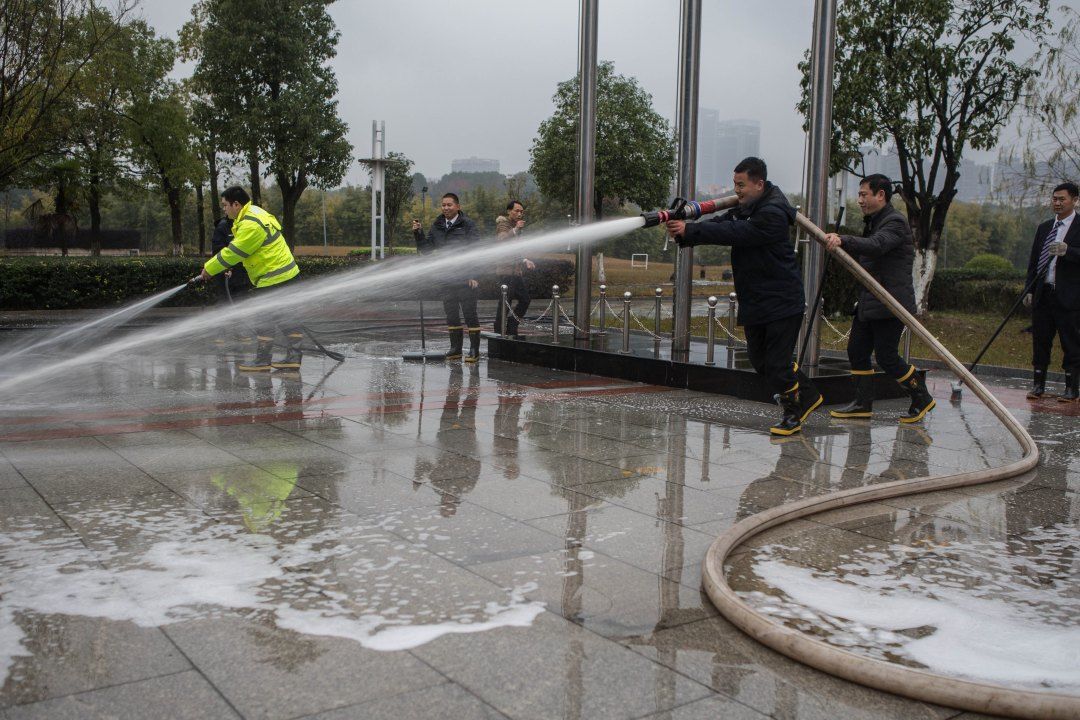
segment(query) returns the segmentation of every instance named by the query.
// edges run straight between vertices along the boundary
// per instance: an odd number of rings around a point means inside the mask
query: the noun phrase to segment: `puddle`
[[[72,534],[33,515],[11,520],[0,534],[0,677],[6,678],[26,651],[22,618],[30,614],[63,614],[132,622],[149,628],[187,620],[232,615],[269,617],[277,627],[305,634],[348,638],[374,650],[391,651],[413,648],[446,634],[480,632],[506,626],[529,626],[545,605],[523,599],[535,587],[527,582],[508,590],[492,586],[375,526],[331,512],[290,522],[287,513],[275,526],[274,536],[250,533],[240,522],[220,522],[181,506],[161,508],[144,501],[118,501],[73,507],[70,520],[82,533],[91,549]]]
[[[767,586],[767,590],[742,591],[738,594],[760,612],[783,619],[787,625],[818,636],[830,643],[860,654],[952,676],[1029,689],[1050,690],[1080,695],[1080,592],[1075,581],[1080,555],[1080,527],[1064,523],[1032,529],[1003,541],[961,540],[935,545],[914,546],[869,542],[865,550],[848,550],[834,570],[826,572],[793,563],[783,554],[791,548],[778,544],[761,547],[751,565],[754,586]]]

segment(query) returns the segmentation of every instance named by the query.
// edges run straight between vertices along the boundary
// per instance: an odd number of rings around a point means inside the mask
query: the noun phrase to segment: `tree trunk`
[[[166,191],[170,212],[173,243],[173,254],[177,256],[183,255],[182,219],[180,190],[169,183],[166,186]]]
[[[250,195],[254,205],[261,206],[261,191],[260,184],[261,180],[260,171],[260,166],[257,151],[253,151],[248,155],[249,171],[249,180],[251,187]]]
[[[221,219],[219,180],[219,174],[216,157],[216,152],[212,150],[207,155],[207,162],[209,174],[211,201],[211,211],[213,219],[213,224],[215,228]]]
[[[91,223],[90,230],[90,251],[92,256],[101,256],[101,219],[100,202],[101,198],[100,185],[100,177],[96,171],[92,171],[89,178],[88,197],[88,205]]]
[[[205,252],[205,238],[206,236],[203,188],[201,182],[196,185],[196,199],[197,211],[198,233],[198,253],[201,257]]]
[[[296,246],[296,239],[294,235],[295,223],[295,210],[302,194],[307,187],[307,183],[302,173],[297,180],[279,173],[276,178],[282,197],[282,230],[290,250]]]
[[[931,242],[922,247],[916,245],[915,258],[912,271],[917,314],[921,316],[927,312],[930,287],[937,267],[940,232],[937,237],[931,237]]]
[[[55,234],[55,228],[59,227],[60,231],[60,247],[62,256],[67,257],[69,249],[68,245],[67,228],[66,223],[62,222],[63,217],[67,215],[68,211],[68,203],[66,191],[66,185],[62,176],[57,178],[57,190],[55,200],[55,215],[52,233]]]

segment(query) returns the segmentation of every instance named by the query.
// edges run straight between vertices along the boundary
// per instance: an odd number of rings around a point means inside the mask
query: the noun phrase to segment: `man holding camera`
[[[1075,183],[1065,182],[1054,188],[1050,204],[1055,217],[1041,224],[1036,231],[1029,260],[1026,286],[1031,290],[1024,296],[1024,305],[1032,310],[1033,330],[1033,385],[1027,396],[1031,399],[1043,398],[1054,335],[1058,334],[1063,353],[1063,368],[1066,374],[1066,387],[1058,401],[1067,402],[1080,400],[1080,290],[1080,226],[1075,221],[1075,208],[1080,190]]]
[[[461,323],[463,317],[468,329],[471,346],[465,358],[465,362],[478,362],[480,353],[480,329],[477,311],[479,281],[473,277],[456,276],[446,280],[443,286],[443,301],[452,348],[445,355],[446,360],[462,359],[464,328]],[[475,223],[461,211],[459,197],[453,193],[446,193],[441,200],[441,214],[433,223],[428,233],[424,234],[419,220],[413,220],[412,227],[418,251],[425,254],[434,251],[463,251],[479,239]]]
[[[794,362],[794,353],[805,307],[803,287],[789,230],[795,219],[796,212],[779,188],[767,181],[766,163],[757,157],[747,157],[734,168],[733,184],[740,204],[728,213],[705,222],[687,223],[681,220],[669,220],[665,226],[681,247],[709,244],[730,246],[735,288],[739,300],[738,323],[744,328],[749,359],[757,373],[766,377],[782,409],[782,419],[769,429],[773,435],[788,436],[800,431],[802,423],[823,401],[821,394]]]
[[[506,319],[506,335],[514,337],[518,336],[519,319],[524,317],[531,300],[523,275],[525,270],[534,270],[535,264],[525,256],[509,261],[505,261],[497,266],[496,273],[500,285],[507,285],[507,303],[516,303]],[[496,241],[511,241],[519,238],[525,227],[523,204],[517,200],[512,200],[507,204],[506,215],[501,215],[496,218]],[[502,333],[503,316],[507,310],[500,299],[495,319],[494,331]]]

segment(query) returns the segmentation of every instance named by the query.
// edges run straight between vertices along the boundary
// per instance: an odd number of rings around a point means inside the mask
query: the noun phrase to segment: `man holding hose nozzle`
[[[1055,217],[1037,227],[1030,255],[1026,286],[1030,289],[1023,299],[1025,306],[1032,310],[1033,328],[1033,385],[1026,397],[1040,399],[1045,393],[1046,378],[1054,336],[1059,336],[1063,354],[1063,368],[1066,374],[1066,388],[1058,400],[1062,402],[1077,401],[1080,397],[1080,224],[1076,223],[1075,208],[1080,190],[1076,184],[1068,182],[1056,186],[1050,200]]]
[[[232,221],[232,240],[206,262],[197,280],[205,282],[217,275],[232,270],[237,264],[243,264],[257,297],[262,301],[271,288],[279,288],[299,274],[299,269],[282,233],[280,223],[272,214],[253,204],[247,192],[239,186],[231,186],[221,194],[221,208]],[[282,327],[286,337],[286,356],[281,362],[272,362],[275,328],[256,325],[258,343],[252,362],[239,363],[238,370],[250,372],[268,372],[274,369],[299,370],[302,359],[301,343],[302,335],[300,328]]]
[[[769,429],[772,434],[786,436],[800,432],[803,420],[824,401],[821,394],[794,362],[794,354],[805,307],[803,287],[789,230],[795,219],[796,212],[779,188],[767,181],[766,163],[757,157],[748,157],[735,166],[733,182],[740,204],[728,213],[707,222],[687,223],[682,220],[668,220],[665,226],[681,247],[708,244],[730,246],[735,288],[738,298],[738,322],[744,329],[750,361],[757,373],[766,377],[775,392],[782,411],[781,420]]]
[[[456,360],[462,358],[464,327],[460,324],[463,317],[469,333],[470,347],[465,362],[478,362],[480,353],[480,329],[477,311],[478,290],[479,284],[475,277],[465,278],[459,276],[446,279],[443,288],[443,303],[452,347],[445,355],[445,360]],[[475,223],[461,211],[459,197],[453,193],[446,193],[441,200],[441,214],[433,223],[428,233],[424,234],[419,220],[413,220],[412,227],[418,251],[425,254],[434,251],[455,252],[464,250],[479,239]]]
[[[881,174],[871,174],[861,181],[858,194],[858,204],[864,216],[864,230],[861,237],[834,234],[826,234],[826,246],[830,251],[841,248],[850,255],[906,309],[914,314],[916,310],[912,273],[914,258],[914,243],[908,220],[890,204],[893,188],[892,180]],[[856,396],[854,401],[829,413],[836,418],[870,418],[872,414],[873,392],[873,373],[870,357],[875,356],[879,366],[909,391],[911,402],[908,412],[900,417],[901,423],[914,423],[922,419],[936,404],[914,367],[901,359],[897,349],[904,325],[887,307],[865,288],[860,288],[855,317],[852,323],[847,349]]]

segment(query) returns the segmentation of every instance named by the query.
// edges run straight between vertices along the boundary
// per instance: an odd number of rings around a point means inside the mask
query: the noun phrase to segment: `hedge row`
[[[1025,274],[1023,270],[986,270],[966,268],[941,269],[936,272],[931,285],[928,305],[930,310],[1004,313],[1009,310],[1024,286]],[[835,263],[830,263],[826,274],[823,298],[826,313],[852,314],[860,286],[855,277]]]
[[[0,310],[17,310],[97,308],[118,306],[182,284],[199,273],[205,258],[191,257],[12,257],[0,259]],[[537,270],[528,274],[528,283],[535,298],[550,297],[551,285],[567,286],[573,275],[573,263],[565,260],[537,261]],[[299,260],[302,270],[300,278],[302,282],[330,274],[368,265],[370,261],[361,257],[303,257]],[[218,296],[207,287],[200,285],[182,291],[165,303],[174,306],[210,305],[216,302]],[[481,291],[483,297],[498,297],[497,282],[494,277],[482,278]],[[424,298],[436,299],[440,296],[436,283],[429,283],[430,291]],[[407,297],[388,297],[384,295],[379,299],[411,299]],[[414,292],[403,288],[405,294]]]

